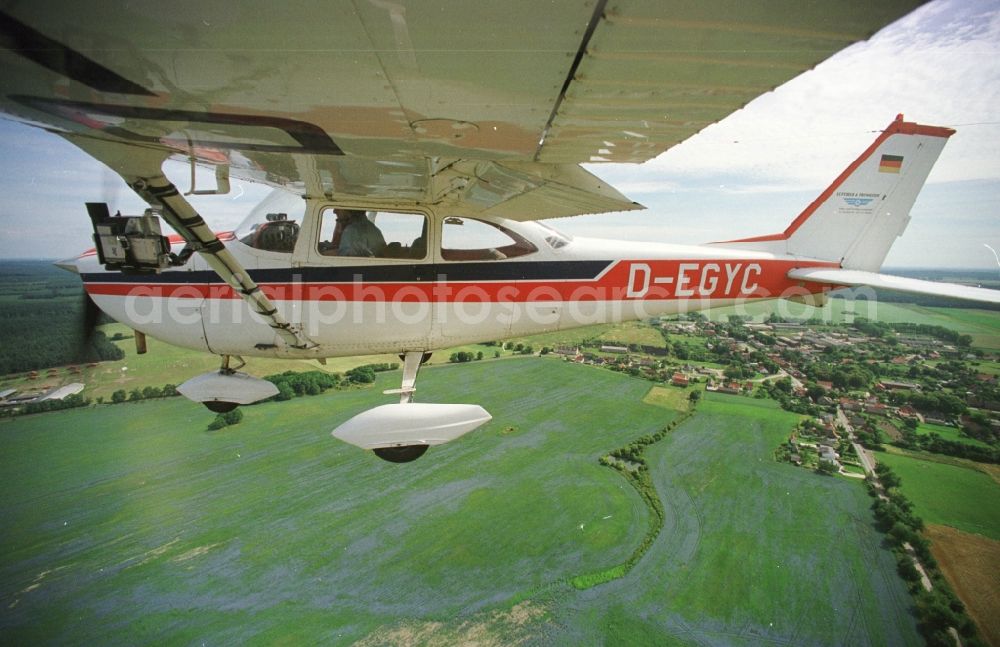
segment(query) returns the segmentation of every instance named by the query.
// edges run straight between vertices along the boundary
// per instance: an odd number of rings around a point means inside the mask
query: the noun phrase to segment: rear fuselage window
[[[500,260],[518,257],[536,252],[537,248],[530,242],[518,234],[497,224],[486,221],[469,218],[448,217],[444,220],[441,255],[445,261],[467,261]]]

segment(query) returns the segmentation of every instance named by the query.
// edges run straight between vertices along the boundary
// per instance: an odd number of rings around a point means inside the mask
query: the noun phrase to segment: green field
[[[242,424],[215,434],[204,431],[211,417],[203,408],[180,399],[31,416],[0,424],[6,445],[0,463],[8,486],[0,496],[5,528],[2,540],[4,590],[0,625],[8,643],[89,643],[171,641],[228,643],[284,637],[293,643],[336,642],[359,637],[398,618],[453,617],[488,607],[609,560],[625,559],[645,530],[647,513],[638,496],[611,470],[597,465],[599,454],[664,425],[674,415],[657,407],[635,406],[624,416],[616,403],[641,401],[649,384],[611,372],[528,359],[434,368],[421,373],[422,401],[480,402],[499,419],[461,441],[433,450],[413,465],[392,465],[330,438],[328,431],[353,414],[388,399],[379,390],[397,385],[398,373],[384,376],[375,387],[246,408]]]
[[[786,644],[922,644],[909,613],[910,597],[897,577],[893,558],[881,547],[881,538],[872,528],[869,498],[858,483],[823,476],[772,461],[773,447],[782,441],[797,418],[766,401],[707,393],[695,417],[646,453],[668,515],[665,528],[644,558],[627,577],[594,589],[591,595],[565,598],[551,611],[557,625],[565,627],[574,644],[731,645]]]
[[[916,431],[921,435],[929,435],[932,433],[938,434],[942,439],[950,441],[962,443],[985,448],[991,448],[989,444],[974,438],[962,434],[958,428],[930,423],[920,423]]]
[[[667,514],[666,526],[639,564],[624,578],[580,593],[568,584],[569,577],[622,562],[642,539],[649,516],[637,493],[615,471],[598,465],[598,456],[672,420],[672,410],[642,403],[650,383],[608,371],[538,358],[426,368],[421,377],[421,401],[479,402],[495,415],[493,423],[408,465],[392,465],[329,438],[329,430],[361,409],[389,400],[379,390],[397,385],[398,373],[382,375],[375,387],[247,407],[240,426],[207,433],[210,414],[181,398],[29,416],[0,423],[5,445],[0,461],[7,486],[1,494],[0,635],[11,644],[229,643],[346,644],[369,636],[368,644],[401,642],[403,637],[506,642],[519,634],[543,644],[919,644],[905,587],[872,524],[868,498],[860,485],[773,462],[771,453],[797,419],[768,402],[709,394],[694,417],[646,453]]]
[[[669,386],[653,386],[642,400],[644,403],[676,411],[687,411],[690,404],[690,392],[702,389],[696,386],[684,388]]]
[[[108,399],[114,391],[170,384],[178,385],[196,375],[218,369],[219,357],[207,353],[179,348],[152,338],[148,339],[148,353],[137,356],[131,329],[118,323],[101,326],[108,338],[120,333],[124,338],[115,342],[125,353],[124,360],[99,362],[96,366],[80,365],[78,374],[63,366],[52,371],[40,370],[38,379],[29,379],[24,373],[0,379],[0,388],[15,388],[21,391],[45,391],[74,381],[86,384],[83,395],[94,399],[101,397]],[[657,330],[644,323],[631,322],[617,325],[601,325],[523,338],[511,342],[531,344],[536,354],[545,346],[576,346],[586,339],[601,339],[663,347],[666,342]],[[324,366],[317,361],[250,358],[243,371],[259,377],[288,371],[317,370],[342,373],[361,364],[401,362],[397,355],[382,355],[330,358]],[[473,344],[436,351],[431,358],[429,364],[447,364],[452,353],[463,351],[483,354],[484,359],[492,359],[500,347]],[[503,357],[510,357],[514,351],[502,351]]]
[[[995,540],[1000,540],[1000,484],[982,472],[960,466],[922,460],[914,455],[906,456],[897,454],[877,453],[878,460],[889,465],[902,478],[902,491],[913,504],[917,515],[923,519],[924,523],[946,525],[968,533],[976,533]]]
[[[737,307],[720,308],[706,311],[708,318],[717,321],[726,321],[729,314],[738,314],[762,320],[774,312],[785,318],[804,320],[815,318],[834,324],[845,322],[845,312],[853,312],[855,316],[888,323],[907,322],[917,324],[939,325],[972,336],[974,346],[992,350],[1000,350],[1000,312],[995,311],[961,308],[928,307],[909,304],[858,300],[830,299],[824,307],[820,308],[780,300],[751,302]]]

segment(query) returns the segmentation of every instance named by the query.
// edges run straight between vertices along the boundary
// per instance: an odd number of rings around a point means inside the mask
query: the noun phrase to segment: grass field
[[[967,533],[975,533],[994,540],[1000,540],[1000,484],[982,472],[960,466],[922,460],[914,456],[880,452],[877,456],[878,461],[887,463],[902,478],[902,491],[914,505],[915,513],[929,524],[947,525]]]
[[[396,384],[398,374],[385,375],[375,387],[246,408],[242,424],[222,432],[205,432],[210,414],[181,398],[33,416],[0,424],[6,444],[0,462],[7,486],[0,496],[3,517],[0,627],[7,643],[94,643],[207,640],[216,644],[283,638],[292,643],[341,642],[358,638],[399,617],[452,618],[498,604],[524,592],[629,554],[646,528],[646,511],[638,496],[612,471],[597,464],[599,454],[661,426],[673,416],[669,411],[638,404],[650,385],[612,372],[528,359],[427,369],[421,374],[421,399],[482,403],[498,420],[459,442],[435,449],[411,466],[392,465],[329,438],[329,430],[361,409],[389,400],[379,390]]]
[[[80,373],[71,373],[67,367],[57,368],[52,374],[42,370],[38,379],[30,380],[25,375],[9,376],[0,381],[0,388],[15,388],[21,391],[44,391],[73,382],[80,382],[86,385],[83,395],[94,399],[101,397],[108,399],[114,391],[170,384],[178,385],[200,373],[216,370],[219,365],[218,357],[207,353],[178,348],[151,338],[148,341],[149,353],[137,356],[131,329],[121,324],[108,324],[100,328],[110,338],[117,333],[125,338],[115,342],[125,353],[124,360],[103,362],[95,366],[79,366]],[[531,344],[536,354],[545,346],[573,346],[585,339],[602,339],[662,347],[666,344],[659,332],[646,324],[637,321],[614,325],[602,325],[523,338],[511,342]],[[319,370],[342,373],[361,364],[401,362],[397,355],[382,355],[330,358],[324,366],[316,361],[248,358],[247,366],[241,370],[258,377],[288,371]],[[460,351],[483,354],[484,359],[492,359],[500,347],[473,344],[436,351],[428,364],[447,364],[452,353]],[[513,351],[505,351],[503,357],[510,357]]]
[[[775,311],[784,318],[805,320],[817,318],[823,321],[838,324],[845,320],[845,312],[853,312],[855,316],[888,323],[905,322],[920,324],[939,325],[972,336],[974,346],[986,349],[1000,350],[1000,312],[976,309],[929,307],[910,304],[882,302],[870,302],[863,300],[830,299],[824,307],[818,308],[781,300],[749,303],[738,307],[719,308],[705,312],[710,319],[724,322],[730,314],[739,314],[761,320]]]
[[[958,428],[928,423],[921,423],[916,430],[918,434],[927,435],[934,433],[938,434],[942,439],[987,448],[992,447],[989,444],[974,438],[962,434]]]
[[[600,341],[634,344],[664,348],[666,344],[663,335],[656,329],[643,322],[627,322],[614,325],[600,335]]]
[[[212,416],[182,398],[30,416],[0,423],[5,444],[0,463],[6,481],[0,504],[5,523],[0,538],[0,633],[7,644],[257,643],[392,644],[405,640],[460,642],[529,638],[531,643],[726,644],[919,644],[904,586],[873,525],[862,486],[777,464],[770,455],[796,419],[767,402],[709,394],[693,419],[649,450],[650,467],[668,515],[665,528],[638,566],[624,579],[578,593],[566,583],[572,576],[618,563],[633,551],[646,529],[648,512],[619,474],[596,463],[601,454],[666,424],[675,414],[667,407],[642,404],[650,383],[612,372],[560,362],[526,359],[431,367],[421,373],[421,401],[479,402],[496,416],[493,423],[408,465],[392,465],[329,438],[329,430],[365,407],[388,400],[379,390],[395,385],[398,374],[382,375],[375,387],[246,408],[243,423],[220,432],[204,431]]]
[[[687,411],[689,407],[690,403],[689,397],[691,392],[698,389],[698,387],[684,388],[669,386],[653,386],[642,400],[644,403],[676,411]]]
[[[646,452],[667,516],[664,529],[636,568],[624,578],[598,587],[587,594],[557,599],[551,610],[554,623],[564,629],[559,642],[578,644],[678,645],[839,644],[920,644],[909,610],[910,597],[896,575],[894,563],[871,524],[870,501],[859,483],[826,477],[772,461],[772,452],[798,418],[777,408],[771,402],[707,393],[693,418]]]

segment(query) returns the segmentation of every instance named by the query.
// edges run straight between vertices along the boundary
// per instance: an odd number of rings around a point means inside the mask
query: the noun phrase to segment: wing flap
[[[840,286],[869,286],[875,288],[917,294],[952,298],[991,304],[1000,304],[1000,290],[996,290],[950,283],[942,283],[857,270],[848,270],[833,268],[801,268],[789,271],[788,276],[794,279]]]
[[[901,0],[876,5],[860,2],[806,4],[789,0],[761,4],[723,0],[683,4],[683,9],[661,0],[624,0],[608,5],[553,121],[537,159],[552,162],[645,162],[746,105],[750,101],[806,71],[851,43],[864,39],[921,3]]]
[[[477,171],[476,180],[469,188],[463,201],[468,205],[475,203],[474,195],[491,198],[481,201],[483,215],[491,215],[517,220],[537,220],[583,214],[645,209],[642,205],[628,199],[604,181],[576,165],[556,165],[532,163],[488,164],[493,173]],[[507,190],[505,194],[496,194],[505,184]]]

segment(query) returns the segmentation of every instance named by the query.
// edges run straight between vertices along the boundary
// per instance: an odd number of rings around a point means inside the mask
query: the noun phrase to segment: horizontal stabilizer
[[[857,270],[849,270],[833,268],[801,268],[788,271],[788,277],[794,279],[840,286],[865,286],[902,292],[952,298],[1000,305],[1000,291],[951,283],[942,283]]]

